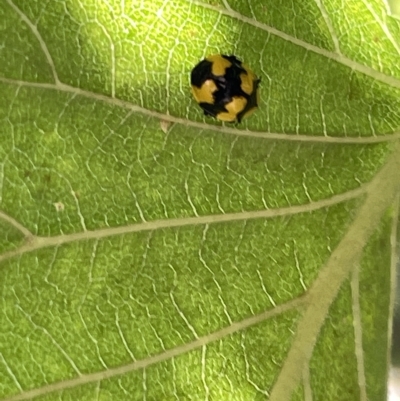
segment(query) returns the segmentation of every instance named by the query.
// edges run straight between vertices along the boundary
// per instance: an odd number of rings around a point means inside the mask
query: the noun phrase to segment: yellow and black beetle
[[[224,55],[219,54],[209,56],[197,64],[193,69],[191,73],[191,87],[194,98],[203,110],[205,115],[213,116],[222,121],[231,122],[241,122],[242,118],[249,115],[258,107],[259,99],[259,87],[260,79],[245,65],[237,58],[233,55]]]

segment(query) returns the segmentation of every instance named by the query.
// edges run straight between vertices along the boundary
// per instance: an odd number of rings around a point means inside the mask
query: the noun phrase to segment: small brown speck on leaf
[[[161,130],[166,134],[168,131],[171,124],[171,122],[165,120],[161,120],[160,123]]]
[[[57,202],[53,203],[53,204],[57,212],[60,212],[64,210],[65,209],[65,205],[61,202]]]

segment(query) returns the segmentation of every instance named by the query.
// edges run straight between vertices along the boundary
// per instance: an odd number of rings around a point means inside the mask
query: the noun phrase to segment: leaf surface
[[[234,400],[309,401],[323,399],[358,401],[385,399],[392,297],[391,292],[397,230],[400,157],[400,24],[394,9],[378,1],[321,1],[287,2],[279,7],[274,1],[157,1],[127,2],[87,0],[40,1],[6,0],[0,4],[0,296],[0,399],[6,401],[29,400]],[[189,76],[192,68],[202,57],[214,53],[236,54],[261,77],[261,102],[259,110],[237,127],[205,118],[190,95]]]

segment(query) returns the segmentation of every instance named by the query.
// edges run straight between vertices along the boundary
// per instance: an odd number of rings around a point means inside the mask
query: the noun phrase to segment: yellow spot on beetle
[[[225,73],[226,69],[230,67],[232,65],[230,61],[224,58],[219,55],[213,55],[208,57],[205,59],[211,62],[212,62],[212,74],[217,76],[221,76],[225,75]]]
[[[213,94],[217,89],[217,87],[214,81],[210,79],[211,80],[206,80],[201,87],[202,88],[197,88],[196,86],[192,86],[192,92],[195,99],[198,103],[214,103]]]

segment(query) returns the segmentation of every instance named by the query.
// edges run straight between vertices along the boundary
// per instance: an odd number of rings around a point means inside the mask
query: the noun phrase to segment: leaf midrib
[[[361,207],[349,229],[329,258],[325,266],[321,268],[317,278],[313,283],[308,291],[310,298],[310,303],[300,321],[289,352],[271,393],[269,401],[289,401],[292,394],[301,378],[303,367],[309,363],[321,327],[328,313],[329,308],[336,296],[343,282],[358,265],[365,245],[379,224],[385,212],[392,204],[400,189],[400,181],[398,175],[400,168],[400,142],[398,142],[388,161],[375,176],[368,186],[367,199]]]

